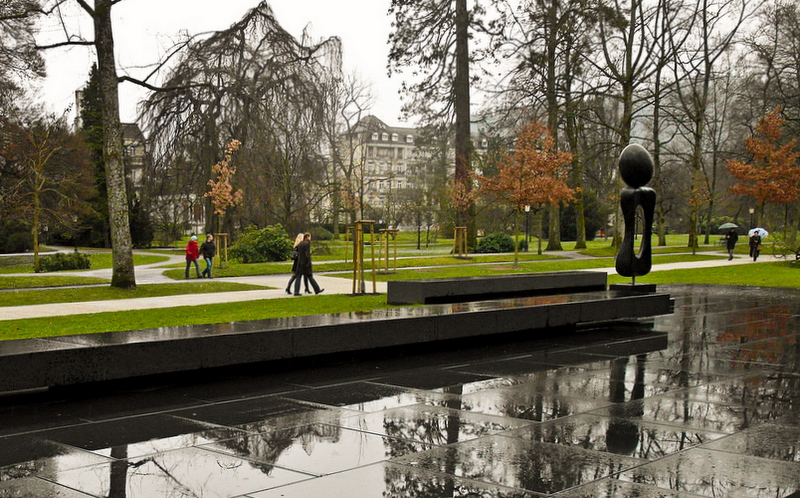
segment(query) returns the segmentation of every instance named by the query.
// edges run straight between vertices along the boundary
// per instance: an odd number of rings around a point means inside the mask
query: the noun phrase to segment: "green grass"
[[[301,299],[271,299],[247,302],[59,317],[0,322],[0,339],[52,336],[194,324],[221,323],[291,316],[359,311],[388,308],[385,296],[359,296],[328,295]],[[559,252],[548,252],[543,257],[537,256],[533,244],[529,253],[520,253],[520,265],[513,266],[513,254],[473,255],[468,261],[446,255],[450,245],[447,240],[436,248],[440,252],[429,257],[420,256],[421,251],[408,247],[397,253],[415,256],[398,260],[398,271],[388,275],[377,275],[379,280],[422,278],[439,278],[604,268],[614,266],[613,251],[608,240],[590,241],[588,251],[605,256],[575,260],[561,259]],[[792,262],[760,263],[757,268],[747,264],[690,270],[656,271],[636,279],[637,283],[747,285],[779,287],[800,287],[800,266]],[[177,282],[173,284],[141,285],[137,291],[121,291],[105,286],[79,289],[39,290],[0,293],[0,306],[57,302],[71,302],[181,294],[187,293],[187,284],[191,293],[241,290],[258,287],[229,283],[217,279],[212,281]],[[724,250],[718,246],[706,246],[706,250],[695,255],[685,245],[687,239],[683,236],[669,240],[671,246],[656,249],[671,255],[654,255],[654,264],[688,261],[704,261],[724,257]],[[224,270],[215,269],[215,276],[286,274],[290,268],[289,262],[249,265],[232,263]],[[87,281],[76,272],[68,276],[1,277],[0,286],[11,281],[16,287],[28,284],[64,285]],[[348,278],[353,263],[327,263],[315,255],[315,272],[340,270],[342,278]],[[167,271],[174,278],[182,278],[185,269],[181,266]],[[608,282],[630,282],[630,279],[611,275]],[[747,253],[746,245],[738,244],[737,253]],[[329,259],[342,259],[343,252],[331,255]],[[571,249],[570,243],[564,243],[565,250]],[[165,256],[154,255],[161,262]],[[367,279],[371,281],[371,272],[367,272]],[[419,266],[428,268],[407,269]]]
[[[504,264],[472,266],[433,267],[410,270],[399,270],[393,273],[376,275],[376,280],[381,281],[429,278],[450,278],[507,274],[518,273],[531,273],[557,271],[605,268],[613,268],[615,264],[614,258],[595,258],[591,259],[569,260],[551,260],[539,262],[522,263],[516,266],[509,263]],[[687,261],[704,261],[720,259],[721,256],[703,255],[672,255],[653,257],[653,264],[663,264]],[[371,272],[367,272],[368,277],[371,281]]]
[[[107,285],[92,287],[84,287],[60,289],[48,289],[20,290],[0,293],[0,307],[55,303],[64,303],[111,300],[156,297],[189,294],[196,294],[266,289],[261,286],[214,280],[215,281],[194,281],[182,283],[138,285],[134,291],[113,288]]]
[[[480,263],[503,262],[513,261],[513,253],[473,255],[468,259],[461,259],[447,255],[443,256],[417,257],[397,259],[396,264],[397,269],[404,268],[427,266],[465,266]],[[279,262],[243,264],[234,262],[229,262],[226,268],[215,268],[213,272],[215,277],[234,277],[264,275],[287,274],[291,272],[291,261]],[[331,263],[319,262],[315,256],[314,272],[350,271],[353,267],[352,260],[346,262]],[[558,260],[564,257],[555,254],[538,255],[535,253],[519,253],[519,261],[528,261]],[[185,264],[170,265],[178,269],[165,270],[165,276],[177,280],[183,279],[185,274]],[[375,259],[375,268],[385,268],[385,260]],[[394,258],[390,258],[389,265],[390,269],[394,268],[395,264]],[[371,269],[371,263],[368,259],[367,267]],[[205,268],[201,261],[200,267]],[[190,276],[195,271],[190,270]]]
[[[69,275],[41,275],[37,276],[6,276],[0,277],[0,289],[25,289],[49,287],[58,287],[82,285],[87,285],[108,284],[109,280],[100,278],[75,276]]]
[[[746,265],[737,265],[692,269],[687,269],[664,271],[654,271],[644,276],[635,278],[637,283],[669,284],[695,284],[792,288],[800,287],[800,264],[794,260],[784,262],[760,263],[756,266]],[[609,283],[617,283],[630,282],[632,279],[613,275],[608,278]]]
[[[0,257],[0,274],[21,273],[34,273],[33,262],[33,254],[28,255],[8,257],[8,256]],[[111,252],[94,252],[87,253],[90,257],[92,270],[113,268],[112,256]],[[148,255],[134,254],[134,265],[138,266],[159,263],[169,260],[168,256],[155,254]]]
[[[130,330],[187,325],[212,324],[220,324],[222,331],[230,321],[244,321],[295,316],[337,313],[391,308],[394,306],[386,305],[386,295],[372,295],[355,297],[339,295],[300,298],[272,299],[235,303],[189,306],[141,311],[113,312],[94,314],[29,319],[23,320],[3,321],[0,333],[0,340],[21,339]]]

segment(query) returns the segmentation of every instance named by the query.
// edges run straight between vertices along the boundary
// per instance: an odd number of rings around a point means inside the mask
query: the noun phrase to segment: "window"
[[[381,139],[383,140],[381,141],[387,141],[389,140],[389,136],[388,133],[382,133]]]
[[[395,134],[392,134],[392,141],[396,141],[395,142],[399,140],[399,137],[397,133],[393,133]]]
[[[407,135],[406,138],[406,143],[413,143],[414,140],[412,135]]]
[[[377,132],[373,132],[371,136],[371,139],[377,141],[379,138],[379,134]]]

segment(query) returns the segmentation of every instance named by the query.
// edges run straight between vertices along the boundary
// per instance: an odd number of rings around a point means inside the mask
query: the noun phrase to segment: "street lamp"
[[[755,210],[752,206],[750,209],[749,207],[750,221],[750,227],[753,228],[754,228],[754,214]]]
[[[526,214],[525,221],[525,238],[526,242],[525,251],[527,252],[529,249],[529,219],[530,205],[525,205],[524,210]]]

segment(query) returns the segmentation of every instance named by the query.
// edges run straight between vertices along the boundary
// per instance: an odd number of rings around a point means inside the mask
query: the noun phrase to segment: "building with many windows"
[[[359,122],[360,133],[359,142],[363,148],[364,174],[364,202],[376,210],[382,210],[391,204],[393,195],[395,196],[409,185],[411,169],[419,154],[416,148],[417,130],[409,127],[390,127],[372,115]]]

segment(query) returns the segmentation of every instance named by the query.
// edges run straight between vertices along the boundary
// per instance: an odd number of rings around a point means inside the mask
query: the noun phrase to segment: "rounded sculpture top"
[[[649,182],[653,175],[654,169],[654,164],[652,158],[645,148],[637,144],[630,144],[625,147],[620,156],[618,163],[618,168],[622,179],[628,186],[635,189],[644,186]]]

